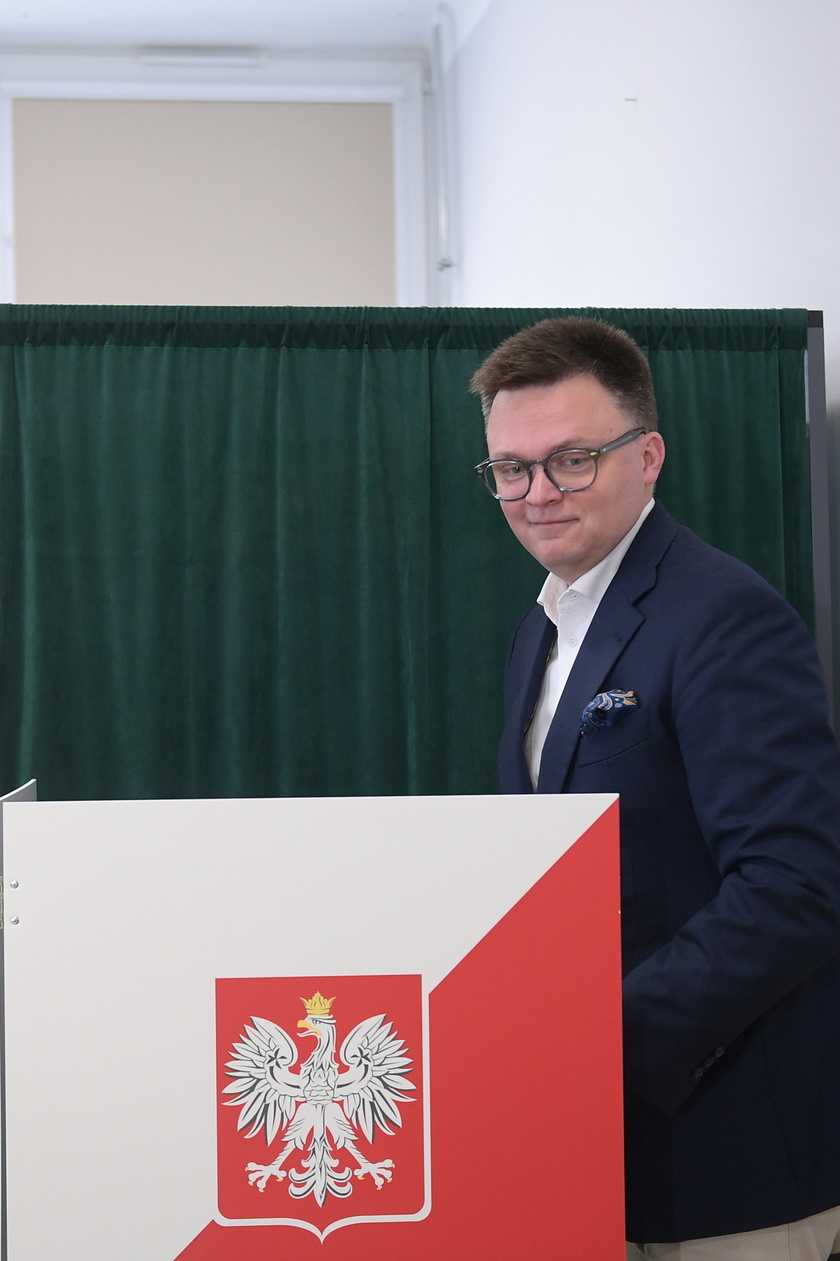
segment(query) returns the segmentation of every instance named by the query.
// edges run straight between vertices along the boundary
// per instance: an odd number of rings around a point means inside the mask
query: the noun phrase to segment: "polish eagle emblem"
[[[282,1145],[271,1164],[248,1163],[246,1171],[250,1184],[262,1192],[271,1178],[288,1179],[288,1193],[297,1200],[310,1195],[323,1207],[328,1195],[347,1197],[353,1192],[353,1179],[370,1176],[378,1190],[391,1181],[395,1167],[392,1159],[370,1160],[357,1147],[362,1135],[372,1145],[377,1129],[390,1136],[402,1124],[400,1105],[414,1101],[407,1092],[416,1089],[407,1074],[414,1064],[385,1013],[360,1021],[344,1040],[336,1058],[336,1023],[330,1011],[335,1000],[316,992],[310,999],[301,999],[307,1016],[297,1022],[298,1038],[315,1038],[315,1047],[297,1071],[298,1047],[286,1031],[271,1021],[254,1015],[233,1047],[225,1074],[233,1079],[223,1090],[226,1106],[241,1107],[236,1130],[247,1130],[246,1139],[264,1132],[269,1147],[278,1136]],[[303,1152],[299,1167],[292,1167],[294,1152]]]

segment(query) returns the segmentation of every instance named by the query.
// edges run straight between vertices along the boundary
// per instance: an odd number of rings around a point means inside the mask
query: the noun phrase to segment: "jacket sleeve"
[[[683,626],[671,680],[671,719],[696,817],[721,881],[718,895],[695,913],[671,939],[626,975],[624,988],[627,1087],[666,1112],[673,1113],[726,1054],[731,1042],[840,950],[840,755],[828,722],[824,683],[811,637],[795,613],[770,589],[758,583],[745,588],[721,590],[704,604],[704,615]]]

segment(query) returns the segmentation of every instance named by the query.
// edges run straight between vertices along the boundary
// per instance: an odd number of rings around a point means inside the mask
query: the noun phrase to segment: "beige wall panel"
[[[396,301],[392,129],[392,108],[387,104],[53,100],[17,99],[13,106],[14,181],[17,301],[30,303],[390,305]]]

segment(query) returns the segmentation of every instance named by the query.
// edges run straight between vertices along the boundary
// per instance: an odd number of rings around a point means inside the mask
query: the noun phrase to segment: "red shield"
[[[221,1218],[230,1223],[272,1223],[303,1227],[323,1237],[340,1226],[363,1221],[416,1219],[428,1212],[423,1033],[425,1021],[420,977],[415,975],[222,979],[216,981],[218,1102],[218,1207]]]

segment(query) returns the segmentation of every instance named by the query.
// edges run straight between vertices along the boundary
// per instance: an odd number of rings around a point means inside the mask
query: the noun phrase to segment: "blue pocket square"
[[[614,689],[597,695],[584,709],[581,716],[580,735],[589,735],[616,724],[629,712],[638,705],[638,699],[634,691],[625,691]]]

